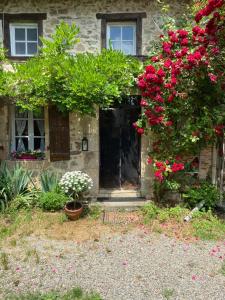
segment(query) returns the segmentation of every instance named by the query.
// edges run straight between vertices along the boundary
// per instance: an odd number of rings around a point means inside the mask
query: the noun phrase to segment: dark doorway
[[[140,176],[140,138],[137,134],[132,124],[137,120],[140,114],[141,110],[137,103],[130,101],[130,103],[121,105],[105,110],[100,110],[100,187],[105,188],[138,189]]]

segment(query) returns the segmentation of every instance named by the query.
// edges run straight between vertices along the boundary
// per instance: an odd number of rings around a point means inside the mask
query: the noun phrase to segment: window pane
[[[28,149],[28,138],[16,138],[16,151],[27,151]]]
[[[28,27],[27,32],[27,40],[30,41],[37,41],[37,29],[35,28],[31,28],[29,29]]]
[[[43,136],[45,135],[44,120],[34,120],[34,136]]]
[[[18,136],[28,136],[28,121],[26,120],[21,120],[17,119],[16,121],[15,119],[15,135]]]
[[[120,42],[121,38],[121,27],[115,26],[110,26],[110,34],[109,39],[112,40],[116,41],[119,40]]]
[[[133,48],[133,42],[122,42],[122,49],[123,53],[127,54],[127,55],[131,54],[129,55],[133,55],[135,54]]]
[[[111,41],[112,49],[117,50],[121,50],[121,42],[117,42],[113,41],[112,43]]]
[[[31,55],[38,53],[37,52],[37,43],[27,43],[27,53]]]
[[[22,55],[26,54],[25,49],[25,43],[20,42],[16,42],[15,45],[15,53],[17,54],[21,54]]]
[[[34,150],[40,150],[44,152],[45,148],[45,139],[43,138],[34,138]]]
[[[134,37],[134,27],[130,26],[124,26],[122,29],[122,40],[126,40],[133,41]]]
[[[28,111],[22,111],[18,109],[20,108],[16,107],[15,112],[15,117],[18,118],[28,118]]]
[[[18,41],[25,41],[25,29],[23,28],[15,28],[15,40]]]

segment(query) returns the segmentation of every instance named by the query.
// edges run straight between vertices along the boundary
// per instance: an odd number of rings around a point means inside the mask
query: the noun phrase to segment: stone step
[[[144,197],[97,197],[97,201],[100,202],[114,202],[118,203],[125,202],[129,204],[129,203],[138,202],[142,202],[146,200]]]
[[[141,193],[139,191],[133,190],[107,190],[103,189],[99,191],[98,199],[99,198],[132,198],[137,198],[141,197]]]
[[[147,202],[145,201],[140,201],[134,202],[136,201],[130,202],[114,202],[110,201],[112,202],[100,202],[100,204],[105,210],[109,211],[113,211],[117,209],[123,209],[128,211],[132,211],[137,210],[141,207]]]
[[[124,209],[129,211],[136,210],[143,206],[146,202],[146,199],[144,198],[98,198],[97,201],[105,210],[110,210],[108,211],[119,209]]]

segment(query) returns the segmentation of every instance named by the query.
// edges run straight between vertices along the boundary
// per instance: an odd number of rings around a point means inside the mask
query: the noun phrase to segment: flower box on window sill
[[[40,151],[31,151],[29,152],[13,152],[11,155],[13,159],[18,160],[43,160],[45,157],[44,153]]]

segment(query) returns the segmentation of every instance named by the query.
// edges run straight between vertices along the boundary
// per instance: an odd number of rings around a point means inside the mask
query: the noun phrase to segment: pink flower
[[[165,127],[166,125],[168,127],[173,125],[173,122],[172,121],[168,121],[165,123]]]
[[[211,81],[211,82],[216,83],[217,81],[217,76],[211,73],[208,74]]]
[[[147,66],[146,67],[146,73],[148,73],[155,74],[156,72],[155,68],[153,67],[155,66],[149,65]]]
[[[185,38],[181,40],[181,45],[183,46],[187,46],[189,44],[189,40],[186,38]]]
[[[141,135],[144,134],[144,128],[138,128],[137,131],[137,133]]]
[[[146,100],[142,99],[141,98],[140,106],[144,107],[148,106],[148,104]]]
[[[183,29],[179,30],[178,29],[179,37],[182,38],[186,38],[188,35],[189,34],[188,31],[187,31]]]

